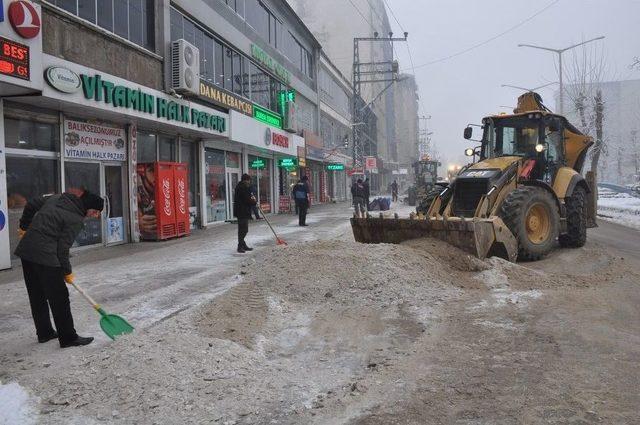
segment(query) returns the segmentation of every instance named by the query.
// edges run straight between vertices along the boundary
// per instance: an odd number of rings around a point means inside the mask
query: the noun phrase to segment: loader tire
[[[419,204],[416,208],[416,213],[421,213],[424,215],[426,215],[432,204],[434,200],[443,190],[443,189],[439,190],[433,190],[427,194],[425,198],[421,200]],[[450,196],[451,191],[449,191],[442,200],[442,204],[439,213],[442,214],[448,203],[450,199],[451,195]]]
[[[559,224],[560,220],[557,205],[552,195],[541,187],[525,186],[514,190],[509,194],[501,205],[500,216],[515,237],[518,243],[518,260],[533,261],[538,260],[546,255],[554,248],[556,239],[559,233]]]
[[[568,247],[575,248],[584,246],[586,242],[587,236],[587,193],[583,187],[577,186],[573,192],[572,196],[565,199],[567,233],[560,235],[559,242],[562,247]]]

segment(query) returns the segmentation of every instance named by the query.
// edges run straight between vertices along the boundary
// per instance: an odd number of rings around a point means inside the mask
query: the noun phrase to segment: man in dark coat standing
[[[308,226],[306,223],[306,218],[307,214],[310,204],[309,193],[310,195],[310,190],[308,182],[308,176],[305,175],[301,177],[300,181],[295,184],[292,191],[298,213],[299,219],[299,226]]]
[[[245,241],[245,238],[248,232],[249,221],[252,217],[252,207],[256,205],[257,201],[252,192],[251,183],[251,176],[247,174],[243,174],[240,181],[235,188],[234,201],[234,215],[237,219],[238,223],[238,241],[237,252],[242,253],[253,250],[253,248],[248,247]]]
[[[15,251],[15,255],[21,258],[25,282],[29,298],[38,340],[41,344],[57,337],[62,348],[85,345],[93,341],[93,337],[81,337],[76,333],[70,308],[69,293],[65,283],[72,284],[74,277],[69,259],[69,251],[84,224],[84,217],[99,217],[104,205],[102,197],[81,189],[78,194],[66,193],[33,199],[25,207],[19,225],[20,241]],[[49,316],[50,307],[56,330],[52,327]]]
[[[367,210],[369,209],[370,199],[370,187],[369,178],[366,178],[363,183],[364,191],[364,196]]]

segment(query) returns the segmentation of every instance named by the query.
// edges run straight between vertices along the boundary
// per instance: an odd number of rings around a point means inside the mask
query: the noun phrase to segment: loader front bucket
[[[464,219],[460,218],[438,219],[422,219],[368,218],[352,217],[351,222],[355,240],[361,243],[387,243],[398,244],[404,241],[426,237],[433,237],[446,242],[482,259],[492,256],[499,256],[515,263],[517,256],[517,240],[499,217],[493,217],[489,219]]]

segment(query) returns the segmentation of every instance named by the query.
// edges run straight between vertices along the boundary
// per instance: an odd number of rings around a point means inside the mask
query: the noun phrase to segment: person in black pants
[[[308,183],[308,176],[304,175],[301,179],[293,188],[292,192],[294,197],[299,218],[299,226],[307,226],[306,222],[306,218],[310,203],[309,195],[310,191]]]
[[[252,207],[256,205],[257,201],[251,190],[251,177],[247,174],[243,174],[240,181],[235,188],[234,203],[234,215],[237,219],[238,225],[238,240],[237,253],[244,253],[253,250],[253,248],[248,247],[245,241],[245,238],[248,233],[249,220],[252,218]]]
[[[78,190],[77,194],[66,193],[33,199],[26,204],[19,225],[19,232],[21,239],[14,253],[21,258],[24,277],[38,340],[41,344],[57,337],[62,348],[85,345],[93,341],[93,337],[81,337],[76,333],[70,308],[69,293],[65,283],[72,284],[74,278],[69,258],[69,251],[75,239],[83,227],[84,217],[98,217],[103,208],[104,202],[102,198],[87,191]],[[56,329],[52,327],[49,316],[50,308]]]

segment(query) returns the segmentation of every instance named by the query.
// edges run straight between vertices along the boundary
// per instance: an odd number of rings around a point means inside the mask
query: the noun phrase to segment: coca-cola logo
[[[162,181],[162,190],[164,198],[164,211],[166,216],[170,216],[172,215],[171,204],[170,202],[171,198],[171,194],[170,183],[169,179],[165,178]]]
[[[177,182],[178,198],[179,203],[178,208],[181,214],[186,214],[186,193],[185,182],[183,179],[179,179]]]

